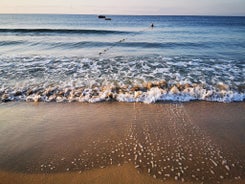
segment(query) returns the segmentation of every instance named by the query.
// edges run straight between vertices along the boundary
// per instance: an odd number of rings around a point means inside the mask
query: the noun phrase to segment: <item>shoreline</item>
[[[245,146],[244,142],[245,138],[245,117],[244,113],[245,103],[241,102],[232,103],[204,102],[175,103],[158,103],[154,104],[132,103],[106,102],[90,104],[82,103],[8,103],[0,105],[0,120],[1,124],[0,135],[0,170],[1,184],[18,182],[23,183],[30,183],[34,180],[38,183],[54,183],[58,181],[65,183],[113,183],[145,183],[156,183],[164,181],[168,183],[177,183],[181,181],[188,183],[243,183],[245,176]],[[99,176],[104,180],[99,180]]]

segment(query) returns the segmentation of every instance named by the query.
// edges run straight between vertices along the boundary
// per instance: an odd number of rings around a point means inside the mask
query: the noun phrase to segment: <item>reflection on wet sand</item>
[[[133,179],[134,175],[140,175],[139,183],[145,176],[150,181],[170,181],[194,183],[207,183],[242,182],[245,175],[244,148],[227,145],[219,138],[224,133],[220,130],[210,131],[207,126],[210,121],[214,123],[211,128],[223,123],[234,124],[239,135],[244,133],[244,126],[245,118],[243,114],[245,107],[244,103],[232,104],[223,104],[199,102],[200,103],[176,104],[152,104],[148,105],[142,104],[107,103],[93,104],[27,104],[23,103],[17,104],[9,104],[0,106],[1,133],[0,148],[2,177],[7,181],[13,172],[26,175],[41,176],[49,175],[53,176],[66,175],[74,172],[81,175],[93,171],[98,174],[100,170],[115,171],[118,166],[128,178]],[[244,135],[239,137],[230,134],[230,142],[234,144],[244,139]],[[224,109],[216,113],[215,117],[209,112],[211,108]],[[230,111],[232,116],[224,116]],[[134,170],[127,174],[127,170]],[[91,180],[92,184],[97,181]],[[195,109],[202,109],[201,112]],[[137,173],[131,175],[133,171]]]

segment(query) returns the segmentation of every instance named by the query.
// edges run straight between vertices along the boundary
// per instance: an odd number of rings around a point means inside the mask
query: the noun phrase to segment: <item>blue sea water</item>
[[[120,16],[113,15],[109,16],[112,20],[99,19],[96,15],[33,15],[1,14],[0,19],[0,96],[3,101],[41,101],[70,102],[74,101],[85,102],[94,102],[112,100],[128,102],[138,102],[153,103],[157,101],[181,101],[200,100],[225,102],[244,101],[245,97],[245,17],[193,16]],[[154,28],[149,27],[153,22]]]

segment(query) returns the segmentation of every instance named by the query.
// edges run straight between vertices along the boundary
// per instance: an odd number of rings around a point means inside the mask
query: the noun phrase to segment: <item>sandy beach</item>
[[[22,103],[11,102],[0,105],[0,184],[23,183],[155,183],[223,183],[243,183],[245,176],[245,103],[226,103],[204,102],[146,104],[138,103],[120,103],[116,102],[91,104],[87,103]]]

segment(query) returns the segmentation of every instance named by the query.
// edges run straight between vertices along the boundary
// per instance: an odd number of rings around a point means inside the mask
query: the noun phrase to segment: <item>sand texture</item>
[[[0,184],[15,183],[160,183],[164,182],[169,183],[244,183],[245,173],[245,103],[213,103],[205,102],[153,104],[127,103],[112,102],[91,104],[83,103],[9,103],[0,105]]]

